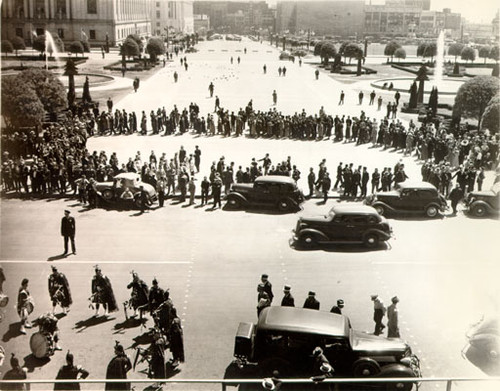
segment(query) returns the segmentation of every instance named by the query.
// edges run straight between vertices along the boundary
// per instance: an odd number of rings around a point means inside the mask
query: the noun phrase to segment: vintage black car
[[[466,208],[466,212],[475,217],[481,218],[493,215],[498,215],[500,212],[500,182],[496,182],[490,190],[486,191],[473,191],[468,194],[464,202]]]
[[[327,215],[304,217],[300,217],[297,223],[293,238],[295,242],[305,247],[312,247],[319,244],[338,243],[362,243],[368,247],[375,247],[382,241],[386,241],[391,238],[392,230],[386,219],[378,214],[376,210],[372,207],[362,205],[342,204],[332,207]]]
[[[444,212],[448,207],[446,199],[439,193],[435,186],[427,182],[412,182],[406,181],[399,184],[397,188],[391,191],[381,192],[368,196],[365,201],[365,204],[374,207],[380,215],[387,215],[392,213],[397,214],[423,214],[431,218],[436,217],[442,212]]]
[[[400,339],[390,339],[353,330],[348,317],[328,312],[301,308],[272,306],[262,310],[257,323],[240,323],[235,339],[234,355],[240,368],[250,365],[256,365],[262,376],[268,376],[277,369],[282,377],[306,377],[314,375],[315,365],[312,351],[319,346],[335,371],[336,376],[345,377],[420,377],[419,359],[413,354],[409,345]],[[384,389],[409,391],[413,386],[413,382],[383,384]]]
[[[146,192],[147,192],[150,203],[157,200],[157,194],[155,188],[149,184],[141,181],[141,177],[137,173],[129,172],[116,175],[111,182],[97,182],[96,187],[97,193],[101,201],[106,204],[115,204],[126,207],[140,207],[141,202],[139,197],[141,185]],[[132,193],[133,198],[129,200],[124,200],[122,196],[126,188]]]
[[[229,193],[225,198],[227,202],[226,207],[230,209],[239,209],[244,207],[261,206],[275,207],[282,212],[288,212],[300,210],[300,205],[305,199],[303,194],[298,188],[294,180],[287,176],[269,175],[257,177],[253,183],[245,184],[233,184]]]

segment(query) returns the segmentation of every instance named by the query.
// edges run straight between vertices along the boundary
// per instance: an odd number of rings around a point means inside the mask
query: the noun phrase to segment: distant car
[[[195,53],[199,51],[197,49],[193,47],[190,47],[186,49],[185,52],[186,53]]]
[[[384,215],[392,213],[397,214],[423,214],[429,217],[433,218],[437,216],[448,208],[446,199],[439,193],[435,186],[427,182],[414,182],[406,181],[399,184],[397,188],[391,191],[381,192],[368,196],[365,201],[366,205],[374,207],[380,215]]]
[[[233,34],[227,34],[226,36],[226,40],[229,41],[240,41],[242,40],[241,36]]]
[[[245,184],[241,183],[232,185],[229,193],[225,198],[226,202],[226,207],[230,209],[239,209],[244,207],[261,206],[275,207],[282,212],[288,212],[300,210],[300,205],[305,199],[303,193],[297,186],[294,180],[287,176],[269,175],[257,177],[253,183]]]
[[[294,241],[305,247],[312,247],[319,244],[342,243],[362,243],[366,246],[371,248],[377,246],[380,242],[390,240],[392,233],[392,229],[386,219],[378,214],[376,210],[372,207],[362,205],[342,204],[332,207],[327,215],[306,217],[300,217],[294,231]]]
[[[496,215],[500,214],[500,182],[496,182],[490,190],[486,191],[473,191],[468,194],[464,202],[466,208],[466,212],[475,217],[481,218],[492,215]]]
[[[287,60],[293,57],[288,51],[282,51],[279,56],[279,59],[282,60]]]
[[[318,373],[312,351],[319,347],[335,371],[335,376],[342,377],[368,378],[375,377],[417,378],[421,376],[419,358],[412,351],[409,345],[400,339],[377,336],[352,329],[350,321],[347,316],[322,311],[293,307],[272,306],[263,309],[259,316],[257,324],[251,323],[240,323],[235,337],[234,354],[239,367],[243,370],[249,366],[256,366],[262,377],[271,376],[276,369],[283,378],[292,377],[309,377]],[[396,382],[387,384],[371,384],[375,388],[387,390],[400,390],[407,391],[413,388],[414,382]]]
[[[125,201],[120,198],[126,187],[130,190],[134,197],[132,203],[137,207],[141,206],[139,197],[140,191],[140,187],[143,186],[144,190],[148,193],[150,201],[153,202],[157,200],[157,194],[155,188],[149,184],[141,181],[141,177],[136,173],[128,172],[119,174],[114,177],[112,182],[98,182],[96,185],[97,193],[101,200],[108,204],[119,203],[123,204]]]

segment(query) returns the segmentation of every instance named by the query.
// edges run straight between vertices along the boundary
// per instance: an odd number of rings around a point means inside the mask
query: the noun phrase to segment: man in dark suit
[[[282,306],[294,307],[295,306],[293,297],[291,294],[291,288],[289,285],[285,285],[283,290],[284,294],[284,296],[282,300],[281,305]]]
[[[65,215],[61,221],[61,234],[64,238],[64,251],[63,255],[66,255],[68,252],[68,239],[72,240],[71,241],[72,253],[76,256],[75,238],[76,224],[74,218],[70,216],[70,211],[65,209],[64,213]]]
[[[311,291],[309,291],[308,296],[304,303],[303,308],[313,309],[318,310],[320,309],[320,303],[315,297],[315,292]]]

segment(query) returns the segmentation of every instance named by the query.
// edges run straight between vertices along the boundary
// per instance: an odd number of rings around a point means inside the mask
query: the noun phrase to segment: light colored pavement
[[[0,256],[7,280],[3,287],[11,299],[4,320],[0,325],[3,346],[31,365],[30,378],[52,378],[63,363],[64,352],[57,352],[48,363],[33,365],[29,358],[29,337],[15,334],[18,318],[13,306],[21,278],[31,279],[30,290],[36,301],[36,316],[50,309],[46,280],[53,262],[68,276],[75,297],[72,311],[60,321],[61,345],[75,354],[76,362],[86,367],[94,378],[103,377],[115,340],[120,340],[128,349],[146,329],[125,324],[123,310],[99,324],[92,324],[88,301],[93,265],[99,263],[112,282],[118,302],[128,299],[127,285],[132,268],[149,284],[155,276],[163,287],[169,287],[173,300],[183,319],[187,360],[177,378],[221,378],[232,357],[233,343],[238,321],[256,321],[256,288],[261,273],[268,272],[279,302],[283,283],[291,284],[297,305],[301,305],[308,290],[315,290],[323,310],[329,310],[338,297],[346,301],[345,311],[356,329],[373,332],[371,293],[379,293],[387,305],[395,293],[400,297],[400,326],[402,335],[422,359],[423,375],[428,376],[483,376],[480,371],[460,356],[468,327],[483,315],[498,308],[497,253],[498,221],[493,219],[476,220],[462,215],[432,220],[413,218],[390,219],[395,235],[388,245],[372,252],[353,246],[301,251],[290,246],[289,241],[298,215],[323,213],[338,201],[332,199],[325,205],[317,205],[317,200],[307,201],[299,214],[279,215],[261,212],[211,210],[205,207],[186,207],[169,200],[164,208],[152,210],[142,215],[134,211],[86,210],[75,199],[54,200],[2,200]],[[323,104],[327,113],[359,115],[356,87],[363,83],[343,84],[323,73],[316,82],[313,67],[277,61],[276,51],[265,44],[246,42],[203,42],[198,53],[187,55],[190,70],[184,71],[177,60],[143,83],[137,93],[132,92],[114,106],[146,113],[163,105],[169,111],[175,102],[180,109],[196,101],[204,114],[213,111],[214,100],[208,97],[208,84],[213,81],[223,106],[235,111],[253,99],[255,109],[269,110],[273,88],[279,92],[277,109],[289,114],[303,109],[316,114]],[[90,138],[88,150],[116,151],[121,163],[140,150],[144,161],[154,149],[158,158],[164,151],[170,159],[182,144],[189,153],[198,145],[202,151],[202,170],[197,176],[198,187],[203,175],[208,175],[210,163],[222,156],[245,168],[253,157],[260,158],[269,151],[274,164],[290,156],[302,172],[300,186],[305,190],[308,167],[317,167],[322,158],[326,158],[329,171],[333,173],[339,161],[375,168],[392,167],[403,156],[367,146],[304,141],[184,136],[132,136]],[[64,209],[70,209],[77,220],[77,256],[57,259],[63,248],[58,225]],[[404,159],[410,179],[419,179],[420,167],[410,156]],[[337,102],[340,89],[347,91],[346,105],[339,110]],[[366,96],[363,107],[369,116],[381,116],[374,107],[368,107]],[[288,70],[286,77],[278,77],[276,69],[284,64]],[[423,386],[424,390],[445,389],[444,383]],[[460,385],[460,389],[477,390],[477,385]],[[175,70],[180,74],[179,82],[175,85],[172,75]],[[145,378],[144,373],[134,372],[129,377]],[[261,74],[264,62],[269,70],[267,75]],[[171,385],[168,389],[197,389]],[[238,67],[237,55],[243,59]],[[220,387],[199,387],[214,390]]]

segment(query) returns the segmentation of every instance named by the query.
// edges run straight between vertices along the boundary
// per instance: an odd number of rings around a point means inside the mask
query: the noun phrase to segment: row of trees
[[[62,40],[57,35],[54,39],[54,43],[58,52],[63,52],[67,50],[71,53],[78,54],[82,54],[91,50],[87,41],[75,41],[71,43],[66,47]],[[7,55],[15,51],[16,56],[18,55],[18,51],[26,49],[25,40],[21,37],[15,37],[11,40],[1,40],[1,52]],[[45,35],[40,35],[33,39],[33,49],[43,54],[47,51],[46,43],[46,39]],[[49,45],[48,52],[51,57],[53,53],[53,48]]]
[[[350,63],[352,59],[362,59],[364,55],[363,49],[358,45],[354,43],[348,42],[344,42],[339,46],[338,54],[334,41],[328,40],[317,42],[314,48],[314,55],[320,56],[322,64],[328,65],[330,58],[335,58],[337,54],[344,58],[345,63],[348,57]]]
[[[121,47],[120,52],[121,55],[128,58],[140,56],[144,49],[144,41],[136,34],[131,34],[126,38]],[[145,52],[150,55],[153,62],[156,62],[158,56],[165,53],[165,46],[162,38],[158,37],[153,37],[148,40],[146,45]]]

